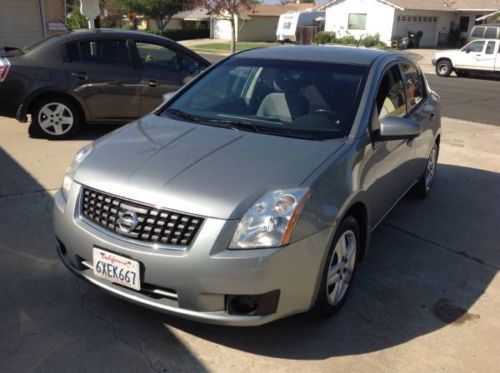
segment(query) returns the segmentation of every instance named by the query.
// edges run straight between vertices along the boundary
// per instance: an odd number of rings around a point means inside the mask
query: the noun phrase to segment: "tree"
[[[235,20],[243,13],[247,13],[253,10],[255,5],[253,0],[194,0],[195,4],[207,10],[210,15],[229,20],[231,27],[231,53],[235,54],[235,43],[236,39],[235,30]]]
[[[112,0],[111,2],[118,8],[128,11],[132,11],[145,16],[154,20],[159,30],[164,31],[172,16],[182,10],[189,6],[187,0]]]

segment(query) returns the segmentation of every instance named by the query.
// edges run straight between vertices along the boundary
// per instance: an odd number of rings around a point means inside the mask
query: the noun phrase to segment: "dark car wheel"
[[[79,109],[72,101],[64,97],[45,97],[35,102],[32,114],[32,123],[30,129],[30,134],[40,137],[51,139],[64,139],[73,136],[79,129],[81,122],[81,117]]]
[[[353,217],[348,216],[340,224],[334,239],[323,270],[319,292],[313,310],[317,313],[324,316],[330,316],[335,314],[343,305],[349,293],[356,269],[357,264],[360,251],[360,236],[359,225]]]
[[[438,158],[439,152],[439,147],[437,143],[434,143],[432,150],[427,163],[426,170],[417,183],[414,187],[414,191],[417,196],[423,198],[429,195],[434,180],[437,167]]]
[[[447,77],[451,74],[452,70],[452,65],[450,61],[448,60],[440,60],[436,65],[436,74],[439,76],[443,77]]]

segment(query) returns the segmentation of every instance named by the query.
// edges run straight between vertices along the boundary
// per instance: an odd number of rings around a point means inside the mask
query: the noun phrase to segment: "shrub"
[[[210,29],[206,28],[201,28],[197,29],[188,29],[170,30],[166,30],[162,32],[160,31],[149,31],[149,32],[169,38],[177,41],[182,40],[186,40],[206,38],[210,38]]]
[[[335,32],[328,32],[322,31],[317,33],[316,33],[314,37],[314,42],[317,44],[323,44],[334,43],[336,40],[336,36]]]
[[[82,15],[78,9],[73,9],[68,15],[66,24],[69,31],[70,30],[71,31],[79,29],[84,29],[88,28],[88,22],[86,17]]]
[[[336,40],[336,43],[346,45],[356,45],[358,44],[358,40],[352,35],[346,35]]]
[[[371,47],[375,46],[380,43],[380,34],[377,33],[373,35],[367,35],[361,38],[359,42],[360,44],[366,47]]]

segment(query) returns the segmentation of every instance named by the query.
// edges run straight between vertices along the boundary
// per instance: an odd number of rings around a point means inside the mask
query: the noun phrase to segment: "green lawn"
[[[193,49],[199,51],[203,51],[226,52],[230,51],[230,43],[211,43],[209,44],[204,44],[194,45],[190,47]],[[256,42],[242,42],[236,44],[236,51],[240,51],[254,48],[271,46],[276,45],[276,43]]]

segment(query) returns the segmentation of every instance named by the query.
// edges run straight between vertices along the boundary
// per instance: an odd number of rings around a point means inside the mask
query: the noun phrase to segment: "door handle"
[[[83,72],[80,72],[76,73],[74,72],[70,74],[72,75],[70,76],[75,77],[81,80],[86,80],[88,79],[88,75],[87,74]]]
[[[143,80],[141,83],[144,85],[146,85],[150,87],[156,87],[157,85],[157,81],[155,80]]]
[[[413,146],[414,138],[410,138],[412,139],[408,139],[406,143],[407,143],[407,146],[411,147]]]

